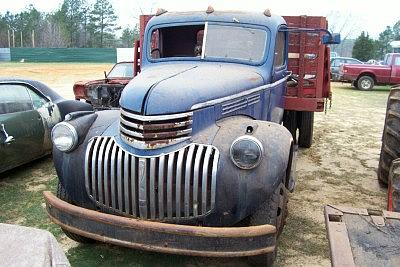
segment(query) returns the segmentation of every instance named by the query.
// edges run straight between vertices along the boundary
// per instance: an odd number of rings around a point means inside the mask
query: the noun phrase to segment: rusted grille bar
[[[212,145],[191,144],[175,152],[152,157],[138,157],[121,148],[115,141],[114,137],[95,137],[89,143],[86,151],[85,162],[85,183],[87,192],[91,199],[95,201],[98,206],[104,207],[121,214],[153,220],[188,218],[205,215],[214,208],[219,151]]]
[[[190,138],[192,131],[192,118],[193,114],[192,112],[177,114],[154,116],[144,116],[136,114],[121,108],[120,125],[120,130],[121,138],[128,144],[138,148],[154,149],[181,142]]]

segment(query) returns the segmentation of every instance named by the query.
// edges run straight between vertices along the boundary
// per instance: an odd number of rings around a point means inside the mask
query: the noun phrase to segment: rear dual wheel
[[[310,148],[312,144],[313,136],[314,112],[304,111],[285,111],[284,119],[283,124],[289,131],[292,135],[294,141],[301,147],[306,148]],[[297,139],[297,130],[299,130],[299,135]]]

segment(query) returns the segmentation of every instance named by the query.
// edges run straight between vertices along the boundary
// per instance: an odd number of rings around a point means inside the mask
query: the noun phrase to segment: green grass
[[[0,183],[0,211],[0,223],[12,223],[44,229],[49,231],[57,237],[61,235],[61,230],[48,219],[43,203],[44,203],[42,194],[43,190],[55,190],[57,184],[56,175],[50,158],[45,158],[15,169],[11,171],[1,174]],[[34,188],[39,185],[41,190],[34,190],[28,188],[30,187]],[[37,183],[35,179],[41,180]]]

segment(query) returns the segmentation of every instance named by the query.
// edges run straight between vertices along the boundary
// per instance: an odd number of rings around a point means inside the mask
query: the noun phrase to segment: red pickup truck
[[[400,53],[390,53],[385,56],[384,65],[352,64],[345,64],[340,67],[339,73],[341,81],[347,81],[351,82],[357,88],[363,90],[370,90],[377,84],[386,85],[390,84],[392,85],[396,84],[400,84]]]

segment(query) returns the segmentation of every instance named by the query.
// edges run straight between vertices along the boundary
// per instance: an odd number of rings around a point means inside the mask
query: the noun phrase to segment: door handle
[[[5,125],[3,124],[0,125],[0,130],[3,134],[5,138],[3,142],[3,144],[8,145],[10,144],[15,140],[13,136],[10,136],[7,132],[5,128]]]

